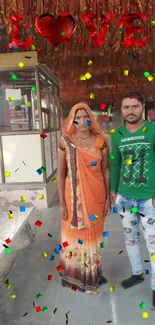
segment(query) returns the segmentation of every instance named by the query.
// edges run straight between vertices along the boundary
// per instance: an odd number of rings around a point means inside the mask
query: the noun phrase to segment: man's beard
[[[127,122],[129,124],[135,124],[141,120],[142,116],[139,116],[141,117],[134,119],[136,120],[131,120],[131,121],[126,119],[125,122]]]

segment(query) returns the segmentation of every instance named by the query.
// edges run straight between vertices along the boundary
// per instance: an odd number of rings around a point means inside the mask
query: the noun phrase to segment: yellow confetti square
[[[155,26],[155,20],[153,20],[152,22],[151,20],[151,25],[154,26]]]
[[[146,78],[150,81],[154,80],[153,76],[151,75]]]
[[[31,107],[31,102],[27,102],[26,105],[27,107]]]
[[[92,76],[88,71],[85,75],[86,79],[88,79],[89,80]]]
[[[9,101],[12,102],[14,102],[14,97],[12,95],[10,98],[9,96]]]
[[[13,219],[14,218],[14,214],[13,213],[9,213],[8,215],[9,219]]]
[[[15,293],[11,293],[10,296],[10,298],[16,298],[16,294]]]
[[[26,202],[26,196],[21,196],[21,202]]]
[[[57,181],[56,177],[55,179],[54,177],[52,180],[53,183],[56,183]]]
[[[40,200],[44,199],[44,194],[40,194],[38,195],[39,199]]]
[[[23,62],[19,62],[18,66],[21,68],[25,67],[24,66],[24,63]]]
[[[10,289],[11,288],[11,284],[7,284],[6,287],[6,288]]]
[[[35,46],[33,45],[31,45],[30,50],[36,50]]]
[[[11,173],[9,172],[4,172],[4,176],[6,177],[10,177]]]
[[[128,76],[129,72],[129,70],[124,70],[124,76]]]
[[[149,313],[147,312],[143,312],[142,314],[142,318],[146,318],[145,319],[149,317]]]
[[[94,99],[95,97],[94,93],[91,93],[90,95],[90,99]]]
[[[155,262],[155,254],[152,255],[152,260],[154,260]]]
[[[110,129],[110,134],[115,134],[116,132],[115,128],[114,130],[113,128],[111,131]]]
[[[97,216],[96,214],[95,217],[98,221],[99,217],[98,214]]]
[[[146,133],[148,130],[147,126],[146,128],[145,126],[142,131],[142,132]]]
[[[109,290],[111,291],[109,292],[114,292],[115,291],[115,287],[114,286],[110,286]]]
[[[93,62],[92,60],[88,60],[90,61],[86,64],[89,66],[90,66],[94,63]]]
[[[47,258],[48,256],[46,252],[43,252],[42,255],[44,258]]]
[[[126,164],[129,165],[133,164],[132,163],[132,158],[127,158],[126,160]]]
[[[85,75],[81,75],[80,78],[80,80],[86,80],[86,79]]]

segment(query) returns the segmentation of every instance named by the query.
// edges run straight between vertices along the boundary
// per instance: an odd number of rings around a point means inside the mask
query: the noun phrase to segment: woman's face
[[[84,109],[78,109],[75,114],[74,122],[76,122],[75,125],[76,129],[79,130],[83,131],[87,130],[89,126],[89,122],[87,124],[87,120],[88,121],[90,121],[89,117],[87,113]]]

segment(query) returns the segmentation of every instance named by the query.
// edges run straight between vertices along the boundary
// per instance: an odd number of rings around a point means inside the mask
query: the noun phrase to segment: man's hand
[[[154,209],[155,207],[155,198],[152,198],[152,205]]]
[[[115,204],[117,197],[118,194],[115,192],[111,192],[111,199]]]

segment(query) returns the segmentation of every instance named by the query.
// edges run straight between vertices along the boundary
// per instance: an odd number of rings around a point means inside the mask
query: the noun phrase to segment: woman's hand
[[[64,220],[68,220],[67,210],[66,205],[65,203],[61,204],[60,205],[60,214],[62,219]]]
[[[104,215],[107,216],[109,216],[111,212],[111,203],[109,199],[107,199],[105,205]]]

